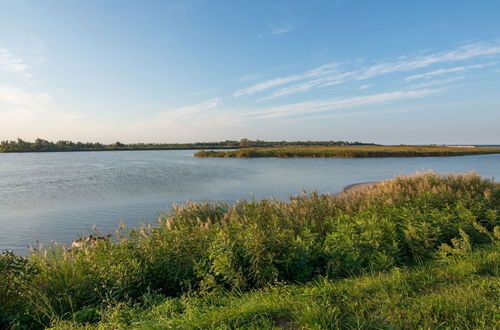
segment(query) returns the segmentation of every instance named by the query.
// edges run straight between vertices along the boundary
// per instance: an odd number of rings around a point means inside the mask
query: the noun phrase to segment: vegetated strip
[[[500,148],[459,147],[447,146],[387,146],[372,145],[368,146],[300,146],[282,147],[260,148],[242,148],[237,150],[229,151],[200,150],[193,155],[196,157],[217,157],[240,158],[262,158],[266,157],[283,158],[319,157],[326,158],[360,158],[383,157],[422,157],[445,156],[479,155],[482,154],[500,154]]]
[[[279,285],[246,293],[220,292],[202,296],[191,295],[178,298],[169,298],[158,295],[148,295],[144,303],[136,305],[119,304],[106,309],[96,309],[95,313],[100,319],[95,329],[244,329],[248,328],[275,329],[355,329],[359,328],[380,329],[428,329],[444,327],[454,329],[492,329],[498,326],[498,302],[500,298],[500,255],[498,245],[493,244],[472,251],[458,250],[447,256],[442,255],[435,260],[416,267],[396,268],[387,272],[377,272],[345,279],[322,279],[306,285]],[[79,328],[80,319],[74,316],[73,320],[57,322],[53,329],[63,330]]]
[[[116,151],[139,150],[188,150],[205,148],[206,149],[233,149],[238,147],[239,141],[206,142],[186,143],[139,143],[125,144],[118,141],[111,144],[105,144],[97,142],[76,142],[61,140],[62,141],[53,142],[41,139],[37,139],[33,142],[26,141],[19,139],[16,141],[0,141],[0,152],[6,153],[13,152],[61,152],[84,151]]]

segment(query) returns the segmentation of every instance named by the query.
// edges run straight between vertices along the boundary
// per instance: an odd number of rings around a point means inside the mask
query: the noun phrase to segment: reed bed
[[[262,158],[266,157],[283,158],[315,157],[330,158],[362,158],[385,157],[425,157],[448,156],[481,155],[479,154],[496,154],[500,153],[500,148],[457,147],[435,146],[374,146],[301,146],[283,147],[261,148],[242,148],[237,150],[229,151],[200,150],[193,155],[196,157],[215,157],[238,158]]]
[[[492,256],[485,259],[481,274],[498,273],[498,241],[500,237],[500,191],[494,182],[472,173],[465,174],[441,175],[430,172],[407,177],[399,177],[378,184],[364,191],[353,191],[335,195],[304,194],[291,197],[288,202],[271,199],[259,201],[241,201],[232,206],[226,203],[189,203],[174,206],[172,212],[161,217],[158,224],[133,229],[119,228],[111,239],[82,240],[88,244],[73,248],[57,245],[35,249],[25,258],[5,252],[0,258],[0,321],[3,326],[31,328],[93,326],[120,328],[122,324],[134,327],[134,313],[147,310],[165,322],[165,327],[190,328],[248,326],[237,321],[255,319],[258,324],[291,327],[300,319],[323,324],[329,318],[338,317],[338,325],[404,325],[405,315],[418,315],[420,308],[426,310],[426,323],[420,323],[424,327],[435,327],[444,322],[459,323],[458,313],[465,305],[465,298],[456,305],[453,299],[478,296],[483,303],[473,307],[474,311],[464,316],[470,325],[488,324],[491,315],[498,315],[498,305],[491,305],[491,286],[497,282],[477,277],[484,290],[474,290],[474,283],[464,279],[463,285],[444,267],[442,271],[450,286],[432,291],[423,276],[418,288],[411,282],[407,286],[408,292],[431,295],[414,300],[410,295],[401,298],[406,305],[399,307],[389,301],[381,317],[367,313],[375,307],[362,293],[375,292],[383,296],[385,287],[378,287],[376,275],[373,284],[356,293],[347,290],[350,285],[366,283],[363,274],[388,274],[387,290],[402,284],[391,277],[394,272],[408,272],[407,279],[413,278],[412,268],[429,262],[469,255],[481,247],[489,248]],[[324,297],[324,304],[313,308],[307,315],[281,305],[281,294],[293,301],[295,293],[304,306],[322,302],[315,297]],[[224,316],[224,306],[233,301],[242,308],[227,308],[237,314],[234,324],[212,324]],[[194,315],[214,316],[204,324],[194,322]],[[329,283],[339,283],[346,290],[335,300],[335,285]],[[270,315],[259,302],[269,300],[273,311]],[[350,307],[341,305],[351,298],[359,303]],[[349,318],[349,310],[360,309],[357,318]],[[464,295],[458,297],[451,288],[456,284]],[[433,309],[442,301],[447,304],[442,311]],[[317,290],[312,283],[326,283]],[[394,323],[387,321],[387,317],[394,317]],[[152,326],[143,320],[145,329]],[[398,310],[396,316],[391,309]]]

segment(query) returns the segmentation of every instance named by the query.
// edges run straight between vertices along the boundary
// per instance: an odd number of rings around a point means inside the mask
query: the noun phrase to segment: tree
[[[241,139],[239,145],[242,148],[251,146],[250,145],[250,141],[248,139],[244,138],[245,139]]]

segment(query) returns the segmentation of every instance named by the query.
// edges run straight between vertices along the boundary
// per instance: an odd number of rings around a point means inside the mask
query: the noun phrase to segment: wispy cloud
[[[251,73],[237,78],[232,81],[237,82],[245,82],[254,81],[258,79],[259,78],[259,74],[257,73]]]
[[[238,97],[246,95],[252,95],[256,93],[260,92],[282,85],[302,79],[300,75],[289,75],[291,76],[282,77],[269,80],[238,90],[233,94],[234,97]]]
[[[141,122],[137,123],[138,126],[145,127],[156,127],[163,126],[167,124],[174,124],[180,122],[193,121],[194,119],[213,115],[213,113],[205,113],[209,110],[213,110],[224,103],[224,98],[215,98],[203,102],[192,105],[180,107],[173,110],[165,111],[159,113]]]
[[[478,69],[497,64],[496,63],[496,62],[492,63],[484,64],[480,64],[465,66],[454,67],[452,68],[440,69],[429,72],[426,73],[413,75],[405,78],[405,80],[409,81],[417,79],[424,79],[431,78],[435,76],[451,73],[466,71],[474,69]]]
[[[453,50],[444,51],[426,55],[413,55],[402,57],[392,61],[388,61],[365,67],[341,71],[339,63],[328,64],[305,72],[267,80],[236,91],[232,96],[237,97],[246,95],[250,95],[274,89],[279,88],[268,95],[257,99],[257,101],[264,101],[310,91],[311,90],[339,84],[350,81],[358,81],[365,80],[392,73],[401,72],[409,72],[438,64],[442,64],[450,62],[463,61],[483,56],[500,54],[500,45],[487,43],[476,43],[463,46]],[[424,78],[447,73],[471,70],[481,68],[495,63],[477,64],[448,69],[439,69],[429,73],[423,74],[418,74],[405,78],[409,80]],[[369,84],[364,84],[359,89],[363,89],[368,88]]]
[[[276,98],[295,94],[308,91],[315,87],[316,87],[321,84],[322,79],[318,79],[314,80],[308,81],[283,88],[282,88],[276,91],[265,97],[259,99],[256,101],[265,101]]]
[[[286,87],[280,89],[275,91],[268,96],[263,98],[258,99],[257,101],[263,101],[285,96],[287,96],[308,91],[314,88],[317,88],[331,86],[339,84],[345,81],[347,75],[350,75],[350,73],[344,74],[333,75],[328,77],[322,78],[306,81],[301,83]]]
[[[357,78],[359,80],[371,78],[380,75],[395,72],[405,72],[427,67],[434,64],[451,62],[468,60],[476,57],[496,54],[500,54],[500,45],[494,45],[486,43],[476,43],[460,47],[454,50],[441,52],[433,54],[407,57],[400,60],[378,64],[363,70]]]
[[[252,117],[259,119],[269,119],[281,117],[301,115],[335,110],[339,110],[369,105],[381,104],[389,102],[420,98],[425,97],[443,91],[443,89],[424,89],[422,90],[414,90],[398,91],[347,98],[340,98],[332,100],[318,100],[296,103],[273,107],[247,113],[246,115]]]
[[[6,86],[0,86],[0,103],[2,101],[11,105],[33,108],[40,108],[46,105],[51,101],[51,97],[47,93],[35,92],[30,92],[17,88]]]
[[[307,92],[316,89],[336,85],[364,80],[395,72],[407,72],[428,67],[433,65],[457,61],[463,61],[483,56],[500,54],[500,45],[488,43],[474,43],[451,50],[422,55],[411,55],[369,66],[360,66],[358,62],[355,67],[350,70],[342,69],[347,63],[332,62],[303,72],[266,80],[235,91],[230,97],[213,99],[197,104],[176,109],[163,114],[161,118],[168,119],[192,118],[194,114],[206,113],[212,116],[224,115],[226,119],[231,120],[269,119],[309,114],[316,114],[331,111],[425,97],[443,91],[459,80],[464,80],[466,76],[452,77],[447,79],[433,80],[411,86],[406,90],[389,91],[382,93],[329,100],[317,100],[286,104],[272,107],[248,110],[241,109],[228,112],[223,109],[218,108],[221,104],[229,103],[242,96],[252,96],[256,94],[271,91],[268,95],[253,100],[261,102]],[[492,62],[438,69],[430,72],[415,74],[406,78],[398,77],[399,80],[408,81],[431,78],[453,72],[462,72],[482,68],[496,63]],[[373,86],[370,82],[353,88],[353,90],[362,91]],[[213,109],[217,111],[204,112]]]
[[[181,107],[169,112],[165,113],[166,116],[178,117],[182,117],[195,114],[200,112],[206,110],[212,109],[222,104],[224,100],[221,98],[216,98],[206,101],[193,105]]]
[[[373,84],[364,84],[360,86],[359,85],[358,90],[363,90],[373,87]]]
[[[307,71],[300,74],[291,75],[272,79],[252,85],[248,87],[238,90],[233,94],[234,97],[238,97],[246,95],[250,95],[284,85],[290,83],[300,81],[309,78],[313,78],[328,74],[334,72],[339,65],[338,63],[330,63]]]
[[[271,36],[284,34],[292,32],[294,30],[293,26],[289,25],[277,25],[272,23],[268,23],[269,28],[269,32],[267,33],[259,34],[258,37],[261,38],[267,36]]]
[[[437,86],[448,85],[458,81],[464,80],[466,76],[460,76],[456,77],[452,77],[444,79],[440,79],[427,81],[417,84],[413,85],[412,88],[425,88]]]
[[[292,29],[294,28],[275,28],[271,31],[271,35],[276,35],[288,33],[294,30]]]
[[[416,111],[415,107],[408,107],[399,107],[391,109],[378,110],[358,111],[343,112],[327,113],[323,113],[312,115],[307,117],[307,120],[330,119],[335,118],[342,118],[362,116],[370,115],[393,114],[406,113]],[[290,119],[290,121],[303,121],[303,118],[293,118],[295,119]]]
[[[142,129],[147,127],[159,130],[163,127],[177,127],[181,121],[186,127],[202,127],[210,123],[210,127],[229,127],[254,121],[278,119],[296,120],[303,117],[312,118],[324,116],[348,116],[351,112],[360,113],[372,113],[368,110],[372,106],[399,102],[428,97],[455,87],[452,83],[465,79],[464,75],[437,80],[430,79],[448,73],[478,69],[495,63],[477,63],[448,68],[436,69],[430,72],[416,74],[406,78],[401,75],[381,81],[376,86],[389,89],[385,92],[366,94],[365,90],[375,85],[370,81],[364,84],[358,82],[394,72],[409,72],[439,64],[470,59],[488,55],[500,54],[500,46],[484,43],[476,43],[451,50],[425,55],[411,55],[369,66],[362,66],[358,61],[349,67],[349,63],[332,62],[300,73],[287,75],[262,81],[235,91],[227,97],[217,97],[197,104],[185,106],[158,114],[145,121],[136,124]],[[264,101],[306,92],[316,89],[351,82],[353,92],[359,94],[351,97],[328,99],[317,99],[293,103],[287,103],[270,107],[243,106],[236,104],[238,98],[245,96],[254,101]],[[403,89],[393,89],[394,83],[412,82],[419,79],[429,79]],[[251,75],[239,81],[255,79],[256,75]],[[267,93],[256,98],[256,93]],[[398,110],[404,111],[405,107]]]
[[[26,77],[32,77],[32,75],[29,71],[31,67],[23,61],[24,60],[15,56],[8,50],[4,48],[0,48],[0,69],[7,71],[12,72],[20,73]]]

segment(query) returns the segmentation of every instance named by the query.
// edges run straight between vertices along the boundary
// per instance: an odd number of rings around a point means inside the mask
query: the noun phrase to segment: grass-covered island
[[[500,153],[500,148],[484,148],[468,146],[393,146],[371,145],[346,145],[344,146],[296,146],[274,147],[260,147],[242,148],[237,150],[227,151],[201,150],[195,153],[196,157],[233,157],[238,158],[269,157],[286,158],[309,157],[321,157],[326,158],[330,157],[347,158],[391,157],[416,157],[449,156],[475,155],[486,154],[496,154]]]
[[[158,225],[128,230],[120,227],[112,238],[92,236],[71,248],[58,245],[33,250],[27,257],[4,253],[0,258],[0,327],[24,328],[147,329],[201,329],[268,328],[303,329],[362,328],[378,329],[451,328],[473,329],[498,327],[500,320],[500,187],[490,180],[484,179],[473,173],[441,176],[432,172],[408,177],[398,177],[361,191],[349,191],[335,195],[307,194],[293,197],[287,202],[271,199],[259,201],[241,201],[232,206],[225,203],[191,203],[173,207],[172,213],[162,216]]]

